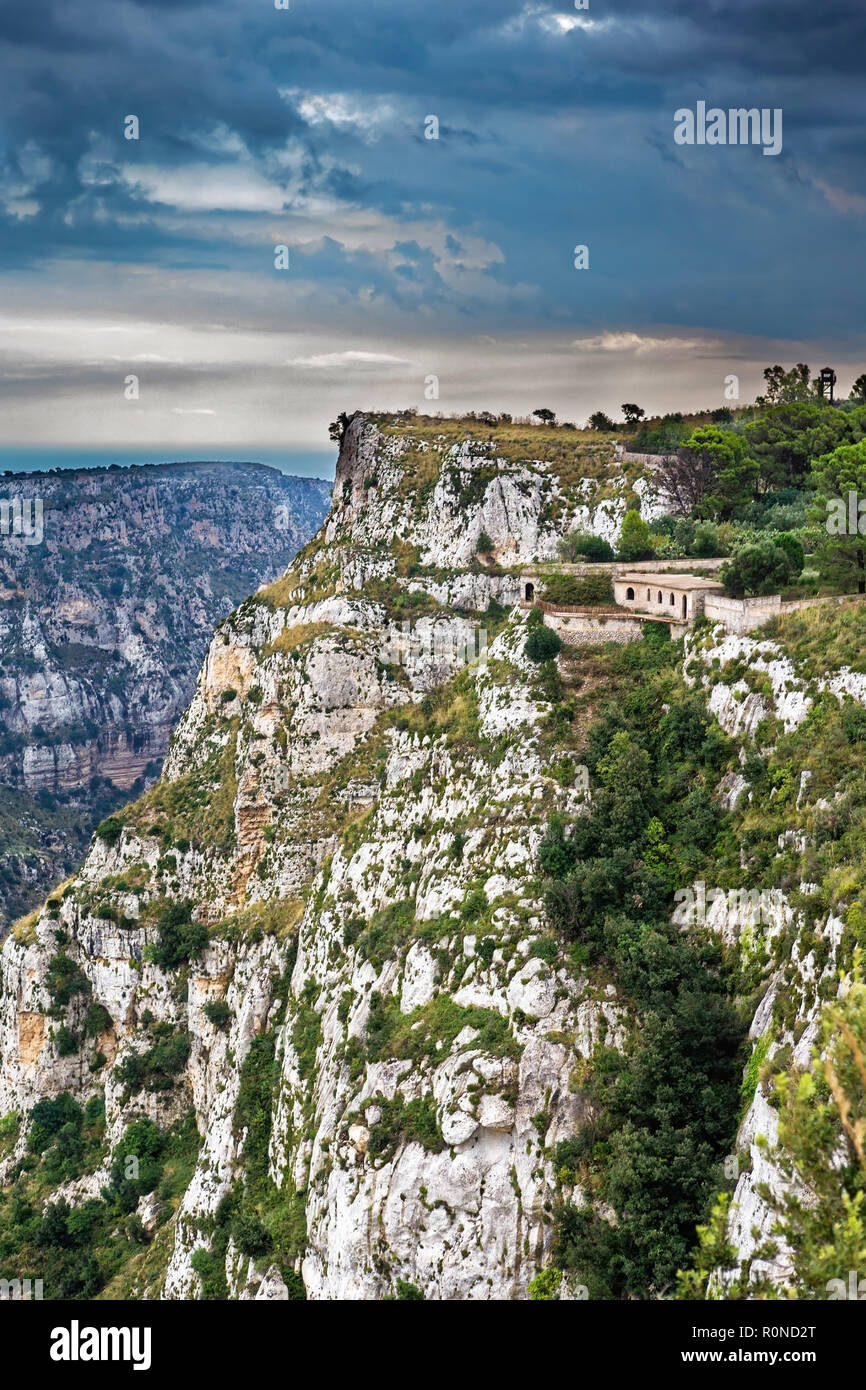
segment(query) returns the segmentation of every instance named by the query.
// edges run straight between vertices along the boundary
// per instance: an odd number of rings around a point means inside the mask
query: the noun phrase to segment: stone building
[[[664,573],[634,570],[625,572],[613,579],[615,602],[621,607],[669,619],[673,622],[690,626],[698,615],[703,613],[706,597],[724,594],[723,586],[716,580],[688,574]]]

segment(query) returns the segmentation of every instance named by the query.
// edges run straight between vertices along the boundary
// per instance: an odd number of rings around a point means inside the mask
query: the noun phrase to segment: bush
[[[66,1006],[76,994],[88,994],[92,988],[89,979],[72,958],[62,952],[57,952],[49,962],[45,983],[47,991],[51,996],[55,1005],[61,1008]]]
[[[704,522],[695,526],[691,550],[696,557],[703,558],[715,557],[722,553],[718,527],[713,522]]]
[[[558,1300],[562,1277],[562,1271],[555,1268],[549,1268],[538,1272],[529,1285],[529,1297],[531,1301],[549,1301]]]
[[[67,1026],[62,1026],[58,1031],[55,1037],[55,1043],[57,1048],[58,1056],[63,1057],[73,1055],[78,1052],[79,1044],[78,1039],[75,1034]]]
[[[71,1124],[80,1130],[83,1119],[83,1111],[69,1092],[62,1092],[54,1100],[44,1099],[39,1101],[34,1105],[30,1115],[30,1129],[28,1139],[28,1149],[34,1153],[42,1153],[54,1137],[65,1126]]]
[[[582,577],[563,575],[555,575],[545,582],[544,599],[555,604],[582,606],[583,605],[610,604],[613,600],[611,581],[606,571]]]
[[[158,940],[149,950],[149,958],[164,969],[172,969],[198,956],[207,944],[209,932],[204,924],[192,921],[190,904],[186,903],[174,903],[164,910],[158,921]]]
[[[190,1034],[182,1031],[175,1032],[169,1025],[157,1025],[153,1032],[158,1035],[153,1045],[142,1054],[128,1053],[115,1069],[115,1077],[128,1092],[136,1093],[144,1089],[151,1093],[168,1090],[174,1086],[174,1078],[185,1068],[191,1048]]]
[[[721,568],[720,578],[726,592],[732,597],[757,596],[777,593],[789,583],[794,573],[794,562],[788,550],[770,540],[763,540],[756,543],[747,545],[736,551],[731,560]]]
[[[205,1016],[214,1027],[221,1029],[225,1027],[231,1018],[231,1011],[225,1000],[210,1000],[204,1005],[203,1012]]]
[[[477,553],[482,554],[489,554],[493,549],[493,543],[491,538],[487,532],[482,530],[477,538],[476,549]]]
[[[792,569],[792,577],[798,576],[802,571],[805,561],[805,553],[802,543],[795,535],[785,532],[781,532],[772,535],[771,539],[776,546],[784,549],[790,558]]]
[[[554,631],[545,626],[536,626],[530,632],[527,638],[524,650],[527,657],[538,664],[553,658],[560,652],[562,645],[561,639]]]
[[[108,1031],[112,1026],[112,1019],[106,1007],[102,1003],[94,1002],[89,1005],[85,1015],[85,1033],[88,1038],[95,1038],[100,1034]]]
[[[613,548],[604,538],[589,532],[576,531],[564,537],[559,543],[559,552],[563,560],[572,563],[579,559],[583,559],[594,562],[612,561],[615,557]]]
[[[98,825],[94,833],[96,837],[108,845],[113,847],[119,841],[124,827],[120,819],[115,816],[109,816]]]
[[[231,1224],[231,1235],[236,1245],[243,1254],[255,1258],[269,1253],[273,1243],[270,1233],[258,1218],[254,1212],[248,1209],[242,1209],[234,1218]]]

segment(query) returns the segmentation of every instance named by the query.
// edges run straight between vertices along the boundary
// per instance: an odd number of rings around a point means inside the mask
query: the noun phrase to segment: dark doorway
[[[534,584],[528,581],[525,586],[525,601],[529,603],[533,602],[534,598]]]
[[[633,587],[628,587],[626,593],[626,597],[628,601],[633,601],[635,596]]]

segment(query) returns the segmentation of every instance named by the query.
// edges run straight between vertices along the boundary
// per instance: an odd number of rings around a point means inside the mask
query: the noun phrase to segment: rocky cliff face
[[[631,1005],[606,972],[588,969],[547,927],[536,852],[551,813],[580,818],[591,804],[580,769],[585,725],[567,715],[525,654],[526,612],[500,606],[515,596],[519,567],[555,555],[557,538],[573,526],[615,526],[629,488],[609,449],[564,451],[559,434],[537,431],[538,442],[466,437],[456,424],[355,417],[344,436],[330,516],[283,577],[251,596],[216,629],[190,706],[173,737],[161,782],[101,828],[79,873],[9,937],[1,955],[0,1182],[77,1205],[106,1191],[131,1214],[127,1229],[93,1215],[97,1270],[86,1287],[57,1265],[61,1289],[135,1297],[521,1299],[549,1261],[556,1205],[590,1201],[573,1168],[556,1166],[557,1144],[574,1137],[594,1106],[586,1083],[598,1048],[624,1048]],[[792,884],[774,882],[770,928],[757,947],[745,913],[727,910],[713,924],[736,951],[759,954],[753,1035],[763,1049],[808,1048],[821,982],[832,974],[838,927],[806,918]],[[853,673],[840,669],[821,687],[776,644],[743,638],[729,653],[721,633],[694,634],[684,671],[735,740],[799,719],[815,695],[863,697]],[[740,1179],[738,1253],[754,1260],[762,1221],[756,1166]],[[714,789],[733,816],[744,818],[759,784],[743,743],[742,769]],[[779,784],[779,833],[808,833],[811,813]],[[743,1152],[772,1109],[761,1073],[739,1135]],[[600,678],[587,654],[562,655],[559,673],[590,689]],[[69,1159],[50,1126],[74,1104],[81,1148]],[[477,558],[478,535],[487,531],[494,559]],[[745,643],[759,674],[743,681]],[[786,839],[765,852],[794,854]],[[560,1297],[581,1296],[563,1279]]]
[[[216,1258],[218,1284],[235,1297],[282,1296],[299,1276],[310,1297],[382,1298],[404,1282],[438,1298],[522,1297],[549,1249],[555,1184],[549,1145],[571,1131],[583,1101],[571,1080],[576,1058],[618,1035],[617,1002],[573,975],[549,948],[535,876],[534,850],[552,807],[580,808],[585,792],[552,773],[547,702],[523,653],[523,617],[452,612],[427,590],[461,582],[483,609],[510,578],[475,561],[477,534],[486,528],[500,555],[520,562],[550,556],[567,526],[623,513],[625,488],[611,457],[590,459],[574,488],[549,463],[503,459],[489,445],[429,435],[421,442],[375,421],[355,419],[344,440],[330,517],[287,575],[243,603],[218,629],[158,785],[121,816],[122,828],[96,840],[80,874],[8,940],[3,959],[1,1112],[24,1113],[37,1099],[70,1091],[81,1103],[105,1093],[107,1151],[102,1171],[80,1181],[96,1192],[127,1127],[145,1114],[166,1129],[192,1106],[202,1143],[191,1181],[167,1221],[164,1265],[153,1283],[168,1297],[196,1297]],[[171,970],[150,960],[171,904],[186,904],[211,929],[207,946],[182,971],[182,994]],[[131,1085],[125,1056],[149,1059],[159,1029],[184,1037],[187,1061],[165,1089]],[[261,1211],[280,1211],[263,1260],[241,1230],[225,1237],[225,1212],[254,1191]],[[105,1007],[104,1032],[89,1039],[82,1019],[94,1000]],[[81,986],[65,1005],[52,987],[65,969]],[[487,626],[488,661],[465,665],[480,650],[479,626]],[[58,1055],[59,1024],[73,1035],[74,1052]]]
[[[261,465],[200,464],[7,476],[3,485],[7,515],[0,547],[0,780],[17,795],[15,818],[20,832],[3,835],[5,894],[11,908],[23,909],[30,890],[76,863],[92,826],[149,770],[156,774],[172,729],[191,696],[197,671],[215,623],[258,584],[277,576],[322,521],[328,487],[318,480],[289,478]]]

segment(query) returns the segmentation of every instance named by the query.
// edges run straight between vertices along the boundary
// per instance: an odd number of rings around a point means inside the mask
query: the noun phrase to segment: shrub
[[[487,897],[482,888],[476,888],[468,894],[460,913],[461,920],[466,922],[476,920],[484,914],[489,906]]]
[[[108,1031],[112,1026],[112,1019],[106,1007],[98,1002],[94,1002],[89,1005],[85,1015],[85,1033],[88,1038],[95,1038],[100,1034]]]
[[[544,596],[546,600],[555,604],[576,605],[609,604],[613,599],[611,582],[607,573],[601,572],[582,577],[563,575],[554,576],[545,583]]]
[[[172,903],[162,913],[158,922],[158,942],[149,948],[149,958],[164,969],[172,969],[198,956],[207,944],[209,932],[204,924],[192,921],[190,904],[186,903]]]
[[[413,1283],[397,1278],[395,1285],[395,1299],[398,1301],[425,1301],[423,1292]]]
[[[780,532],[772,536],[773,543],[784,550],[788,555],[791,562],[791,569],[792,577],[798,576],[802,571],[805,561],[805,553],[802,543],[795,535],[785,532]]]
[[[561,651],[562,643],[557,633],[545,626],[536,626],[530,631],[525,644],[525,654],[531,660],[539,664],[553,658]]]
[[[576,531],[564,537],[559,543],[559,552],[563,560],[570,562],[582,559],[594,562],[612,561],[614,557],[613,547],[604,538],[589,532]]]
[[[476,549],[477,553],[482,554],[489,554],[493,549],[493,543],[491,538],[487,532],[482,530],[477,538]]]
[[[729,596],[738,597],[767,595],[777,593],[789,583],[794,572],[794,562],[788,550],[770,540],[763,540],[757,543],[744,545],[721,570],[720,578]]]
[[[235,1216],[231,1224],[231,1235],[236,1245],[243,1254],[255,1258],[267,1254],[272,1246],[272,1236],[253,1211],[242,1208]]]
[[[142,1054],[128,1053],[115,1070],[115,1076],[128,1092],[135,1093],[143,1089],[152,1093],[171,1089],[174,1084],[174,1078],[185,1068],[191,1048],[191,1040],[188,1033],[171,1029],[169,1025],[158,1025],[153,1033],[159,1033],[153,1045]]]
[[[83,1119],[83,1110],[68,1092],[62,1092],[53,1100],[45,1099],[38,1101],[33,1107],[30,1114],[30,1127],[28,1139],[28,1149],[34,1153],[42,1153],[54,1137],[65,1126],[70,1124],[80,1129]]]
[[[692,553],[697,557],[714,557],[722,553],[718,527],[713,522],[702,522],[694,527],[694,536],[691,547]]]
[[[59,1056],[64,1057],[77,1053],[79,1046],[78,1038],[68,1027],[62,1026],[58,1031],[55,1037],[55,1042]]]
[[[45,983],[47,991],[51,996],[55,1005],[62,1008],[66,1006],[76,994],[88,994],[92,988],[88,978],[72,958],[61,951],[55,954],[49,962]]]
[[[538,1272],[529,1285],[529,1298],[533,1301],[549,1301],[558,1300],[562,1277],[562,1271],[555,1268],[549,1268]]]
[[[214,1027],[221,1029],[225,1027],[231,1018],[231,1011],[225,1000],[210,1000],[204,1005],[203,1012],[205,1016]]]
[[[221,694],[219,703],[226,704],[233,702],[237,697],[237,692],[232,688],[226,688]]]
[[[109,816],[98,825],[94,833],[96,837],[108,845],[113,847],[119,841],[124,827],[119,818],[115,816]]]

